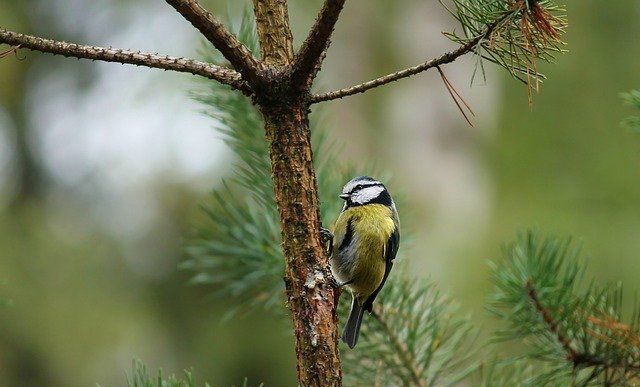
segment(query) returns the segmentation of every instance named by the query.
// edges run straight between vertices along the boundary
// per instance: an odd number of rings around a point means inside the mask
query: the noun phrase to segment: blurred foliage
[[[621,96],[625,104],[634,108],[638,111],[640,111],[640,90],[633,90],[627,93],[622,93]],[[640,132],[640,116],[630,116],[623,121],[623,125],[628,128],[637,132]]]
[[[157,377],[152,377],[150,376],[146,366],[141,362],[136,360],[133,364],[132,376],[126,378],[128,387],[195,387],[197,386],[195,378],[191,371],[184,371],[184,379],[179,379],[174,374],[166,378],[162,376],[162,370],[159,370]],[[205,383],[204,387],[210,387],[209,384]],[[246,387],[246,380],[243,386]]]
[[[247,376],[251,380],[263,380],[271,385],[283,385],[294,377],[295,365],[291,357],[293,350],[289,336],[273,333],[282,328],[281,321],[265,315],[256,327],[254,316],[235,319],[233,325],[222,325],[219,318],[232,306],[225,300],[205,301],[207,295],[197,289],[184,287],[186,276],[174,270],[181,257],[181,239],[190,232],[192,219],[199,217],[195,205],[203,196],[188,180],[177,181],[168,176],[158,176],[144,187],[154,202],[157,217],[149,229],[137,230],[136,235],[112,235],[92,207],[104,199],[96,186],[68,187],[53,179],[40,181],[47,189],[15,206],[0,209],[0,280],[7,283],[0,288],[0,298],[14,301],[11,308],[0,308],[0,386],[85,386],[98,382],[103,385],[123,385],[123,369],[133,356],[143,358],[151,365],[174,371],[191,365],[199,370],[202,378],[227,386]],[[44,61],[49,72],[55,73],[55,64],[94,68],[96,64],[77,62],[30,53],[25,61],[16,61],[11,56],[0,61],[0,77],[10,79],[0,89],[0,94],[15,89],[23,93],[30,87],[38,87],[35,76],[30,78],[31,86],[19,84],[16,71],[27,73],[34,62]],[[12,94],[8,98],[27,114],[37,110],[22,94]],[[51,37],[60,37],[52,26],[57,20],[42,21],[41,27]],[[10,6],[27,13],[35,1],[11,2]],[[154,1],[130,3],[126,7],[152,8]],[[39,33],[25,26],[5,23],[18,31]],[[209,174],[220,177],[228,171],[217,165]],[[105,199],[109,202],[127,202],[128,197],[110,196]],[[0,125],[0,130],[11,139],[11,128]],[[32,143],[37,141],[37,133],[30,133]],[[37,153],[43,150],[33,145],[31,151]],[[137,209],[126,216],[140,216]],[[82,36],[75,36],[73,40],[86,41]],[[71,106],[63,114],[73,114]],[[0,11],[1,18],[11,17]],[[171,14],[179,24],[180,17]],[[0,0],[0,9],[7,3]],[[91,129],[79,126],[78,131]]]

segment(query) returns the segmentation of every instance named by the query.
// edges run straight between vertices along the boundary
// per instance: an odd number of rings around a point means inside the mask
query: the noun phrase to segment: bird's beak
[[[343,194],[345,193],[341,194],[340,193],[339,197],[344,200],[346,200],[351,196],[348,194]]]

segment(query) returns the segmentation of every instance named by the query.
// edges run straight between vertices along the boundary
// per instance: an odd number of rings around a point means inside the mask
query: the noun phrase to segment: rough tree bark
[[[298,379],[303,386],[340,386],[341,376],[336,325],[336,298],[326,270],[327,262],[319,239],[320,219],[315,173],[313,168],[307,106],[304,102],[292,95],[293,99],[277,104],[262,107],[269,147],[276,201],[280,213],[284,254],[286,261],[285,283],[288,303],[292,313],[296,340],[296,346]]]
[[[341,386],[341,373],[336,326],[337,320],[334,290],[331,286],[326,269],[328,263],[319,239],[320,219],[316,177],[313,165],[307,101],[310,97],[309,90],[293,88],[291,82],[291,64],[293,60],[293,39],[290,29],[286,0],[254,0],[254,8],[263,61],[266,65],[264,77],[265,84],[256,88],[256,102],[263,115],[268,143],[276,201],[280,214],[284,255],[286,260],[285,282],[288,303],[293,317],[298,379],[302,386]]]
[[[289,21],[287,0],[253,0],[254,6],[254,11],[260,42],[262,58],[265,63],[271,66],[284,69],[284,67],[290,64],[293,59],[293,37],[290,28]]]
[[[112,48],[106,48],[55,41],[17,33],[0,28],[0,43],[12,45],[12,49],[0,54],[0,58],[21,48],[71,57],[114,62],[189,73],[218,81],[249,96],[263,115],[270,156],[276,201],[280,214],[284,256],[286,260],[285,283],[295,331],[298,379],[300,386],[340,386],[342,377],[338,346],[336,306],[338,290],[334,289],[327,259],[320,240],[320,217],[316,178],[312,160],[311,134],[309,127],[309,106],[314,103],[341,98],[371,89],[453,61],[463,55],[473,51],[480,40],[489,38],[493,30],[508,14],[488,27],[484,33],[456,50],[416,66],[355,86],[315,96],[310,93],[311,86],[324,58],[335,25],[346,0],[325,0],[317,19],[298,53],[294,55],[292,34],[290,29],[287,0],[253,0],[257,26],[261,47],[262,60],[254,58],[251,52],[210,13],[198,4],[197,0],[165,0],[206,37],[232,65],[232,69],[191,59],[166,56]]]

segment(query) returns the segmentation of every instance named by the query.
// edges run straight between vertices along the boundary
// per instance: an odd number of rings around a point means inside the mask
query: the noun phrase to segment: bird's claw
[[[331,255],[333,248],[333,241],[334,237],[330,230],[329,230],[325,228],[321,228],[320,231],[320,237],[321,241],[325,247],[325,252],[326,250],[327,255]]]

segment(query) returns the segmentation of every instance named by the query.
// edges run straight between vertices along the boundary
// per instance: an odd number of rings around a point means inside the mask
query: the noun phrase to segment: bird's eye
[[[362,189],[362,185],[358,185],[354,188],[357,190],[358,190]]]

